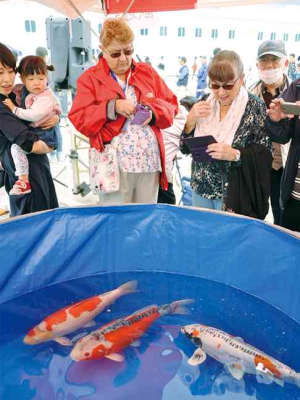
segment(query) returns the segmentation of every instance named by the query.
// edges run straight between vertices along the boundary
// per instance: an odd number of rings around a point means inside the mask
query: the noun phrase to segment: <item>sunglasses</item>
[[[233,89],[236,83],[240,78],[240,75],[232,84],[216,85],[218,84],[210,83],[209,86],[212,90],[213,89],[217,90],[221,88],[221,86],[224,90],[229,91]]]
[[[133,48],[126,50],[122,50],[117,52],[111,53],[103,46],[104,50],[106,51],[109,56],[115,59],[119,58],[123,53],[125,56],[129,56],[133,54],[134,50],[134,48]]]
[[[281,58],[275,56],[273,57],[262,57],[258,59],[258,63],[262,65],[267,65],[265,64],[272,63],[274,65],[278,64],[281,59]]]

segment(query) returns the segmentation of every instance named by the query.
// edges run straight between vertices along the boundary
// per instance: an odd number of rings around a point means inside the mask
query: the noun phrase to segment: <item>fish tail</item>
[[[173,302],[172,304],[174,307],[172,313],[177,314],[187,315],[191,314],[190,308],[189,310],[186,306],[186,305],[194,303],[196,301],[193,299],[183,299],[185,300],[181,300]]]
[[[119,289],[122,293],[122,295],[124,295],[137,292],[140,291],[137,289],[138,281],[134,280],[126,283],[120,286],[119,285],[118,291]]]

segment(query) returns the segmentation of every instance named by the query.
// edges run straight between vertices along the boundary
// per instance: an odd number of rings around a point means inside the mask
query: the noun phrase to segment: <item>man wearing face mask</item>
[[[258,48],[257,61],[257,67],[260,80],[254,84],[249,89],[251,92],[259,97],[265,102],[267,109],[269,109],[270,103],[282,93],[286,89],[287,89],[290,83],[288,78],[284,71],[288,64],[287,55],[284,42],[279,40],[269,40],[262,43]],[[283,146],[277,143],[273,143],[274,150],[271,177],[271,203],[274,220],[274,224],[280,225],[281,209],[279,204],[280,192],[280,185],[284,164],[288,150]]]

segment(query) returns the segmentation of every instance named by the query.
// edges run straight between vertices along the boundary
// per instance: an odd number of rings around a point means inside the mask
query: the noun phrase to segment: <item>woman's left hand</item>
[[[231,161],[235,161],[238,150],[237,150],[233,148],[229,145],[222,143],[213,143],[208,146],[206,151],[213,159]]]
[[[60,119],[59,119],[58,115],[55,115],[48,119],[42,124],[39,126],[44,130],[50,129],[52,128],[59,123]]]

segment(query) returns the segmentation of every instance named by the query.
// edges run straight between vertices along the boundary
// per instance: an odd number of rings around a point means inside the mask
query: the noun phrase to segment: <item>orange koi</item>
[[[189,310],[184,306],[195,301],[188,299],[187,300],[175,301],[169,304],[165,304],[160,306],[154,305],[142,309],[127,317],[119,319],[107,324],[83,338],[76,343],[70,355],[74,361],[78,361],[95,359],[99,359],[105,357],[118,362],[123,362],[124,356],[118,353],[129,345],[136,346],[140,344],[138,340],[154,322],[160,317],[167,314],[189,314]]]
[[[137,292],[137,281],[132,281],[122,285],[116,289],[106,293],[92,297],[65,307],[47,317],[29,331],[23,341],[25,344],[32,345],[38,344],[44,342],[53,340],[65,346],[73,345],[72,341],[64,336],[70,333],[81,328],[95,325],[94,318],[103,311],[106,307],[114,302],[120,297],[127,294]]]

